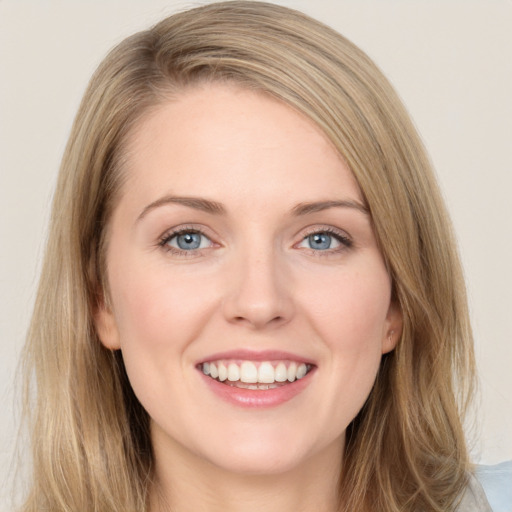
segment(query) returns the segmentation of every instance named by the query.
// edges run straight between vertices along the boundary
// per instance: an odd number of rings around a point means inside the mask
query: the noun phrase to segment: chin
[[[203,452],[203,457],[219,468],[231,473],[258,476],[284,474],[302,466],[305,461],[315,456],[320,450],[312,443],[310,438],[305,443],[303,439],[292,437],[289,428],[275,436],[275,431],[270,434],[262,432],[256,435],[242,436],[225,444],[217,443],[216,447],[223,445],[222,449],[209,450],[209,454]]]
[[[227,472],[237,474],[243,476],[256,476],[277,475],[291,472],[301,464],[302,458],[297,456],[297,454],[286,454],[273,452],[269,452],[260,449],[256,453],[252,453],[245,450],[241,453],[229,453],[210,461],[217,467]]]

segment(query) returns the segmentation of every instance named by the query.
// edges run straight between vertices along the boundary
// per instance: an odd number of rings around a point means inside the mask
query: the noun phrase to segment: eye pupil
[[[325,233],[316,233],[309,236],[310,248],[322,250],[329,249],[331,245],[331,236]]]
[[[198,233],[187,233],[177,236],[177,244],[180,249],[188,250],[195,249],[199,248],[201,244],[201,235]]]

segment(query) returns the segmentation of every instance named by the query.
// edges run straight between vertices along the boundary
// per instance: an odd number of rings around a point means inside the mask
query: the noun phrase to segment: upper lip
[[[204,358],[197,362],[197,364],[201,364],[205,362],[211,362],[221,360],[235,360],[258,361],[288,360],[313,365],[316,363],[310,358],[306,357],[290,352],[278,350],[265,350],[261,351],[257,350],[241,349],[233,350],[215,353]]]

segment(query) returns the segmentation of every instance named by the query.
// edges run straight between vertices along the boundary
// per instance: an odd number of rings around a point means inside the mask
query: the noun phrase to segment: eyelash
[[[191,226],[184,226],[165,233],[159,240],[158,245],[167,252],[184,257],[188,257],[201,255],[204,250],[210,247],[187,250],[180,249],[169,245],[169,242],[176,237],[186,234],[197,234],[207,238],[213,246],[214,242],[199,228]],[[353,247],[353,242],[348,236],[337,230],[331,227],[325,227],[321,228],[315,227],[305,233],[298,243],[302,243],[309,237],[316,234],[326,234],[332,237],[340,243],[340,247],[332,249],[320,250],[309,248],[303,248],[315,256],[323,257],[339,253]]]
[[[334,228],[326,226],[327,227],[320,228],[316,227],[306,232],[299,243],[303,243],[307,238],[316,234],[326,234],[332,237],[340,243],[340,247],[334,249],[318,250],[310,248],[304,248],[309,251],[314,255],[321,257],[329,256],[335,254],[345,251],[353,247],[354,243],[346,234]]]
[[[210,238],[200,229],[190,226],[184,226],[165,233],[160,239],[158,245],[165,251],[179,256],[186,257],[198,256],[207,248],[188,250],[181,249],[169,245],[169,242],[174,238],[186,234],[197,234],[207,238],[213,246],[213,243]]]

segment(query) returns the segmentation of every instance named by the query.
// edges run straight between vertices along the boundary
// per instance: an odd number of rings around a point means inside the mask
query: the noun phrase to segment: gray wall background
[[[480,401],[474,415],[476,428],[468,432],[476,462],[493,463],[512,458],[512,198],[512,0],[285,0],[277,2],[303,11],[333,26],[365,50],[389,77],[406,104],[430,152],[455,225],[467,279],[480,375]],[[19,414],[15,392],[16,365],[32,306],[45,239],[49,207],[59,162],[77,106],[90,75],[109,48],[134,31],[142,29],[173,11],[208,2],[148,0],[0,0],[0,451],[0,510],[7,510],[6,484],[13,475],[12,456]]]

